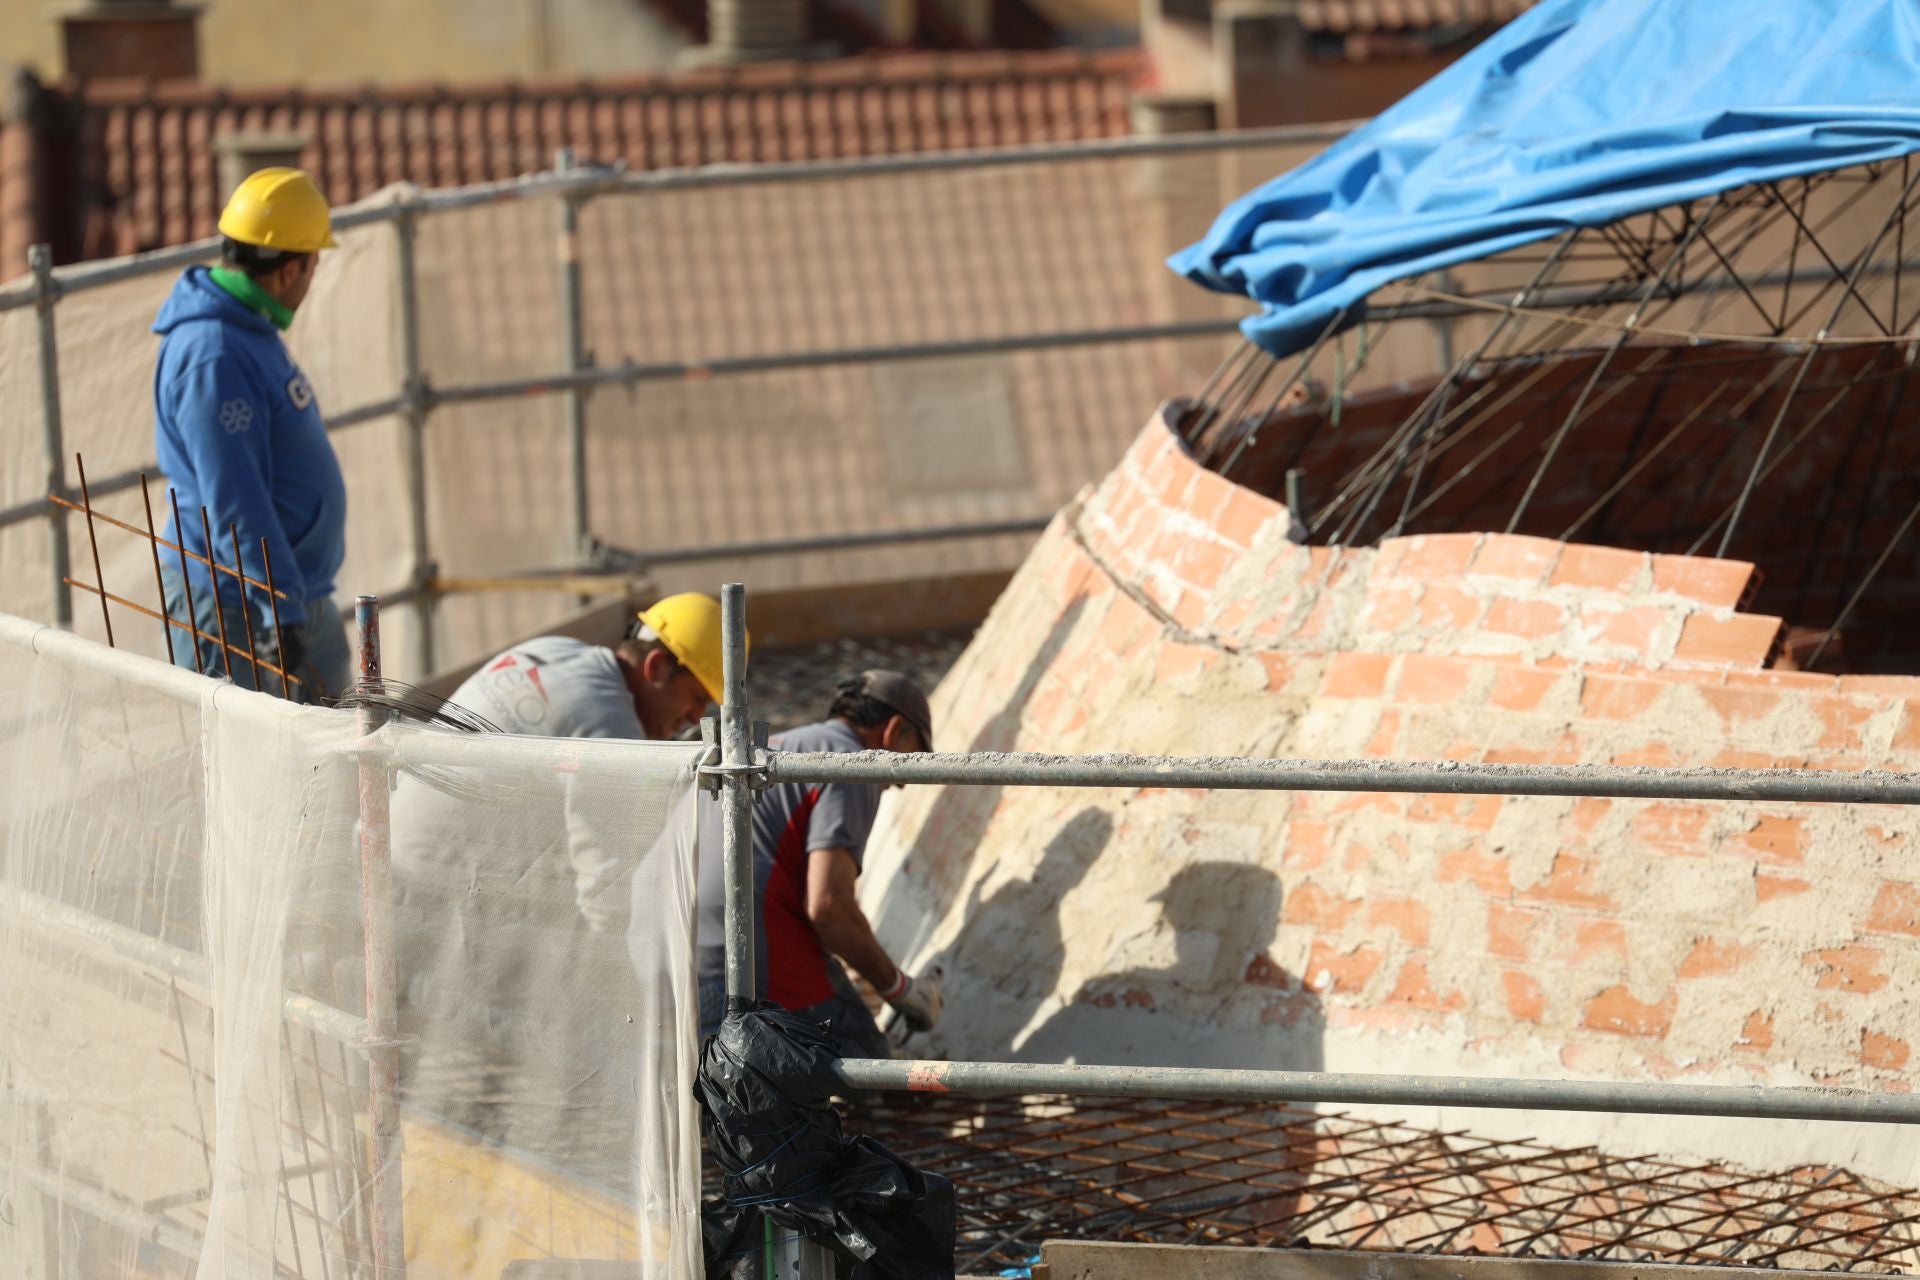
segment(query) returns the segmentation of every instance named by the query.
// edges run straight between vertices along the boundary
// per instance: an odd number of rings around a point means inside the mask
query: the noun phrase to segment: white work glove
[[[881,993],[882,999],[891,1006],[910,1030],[916,1032],[928,1032],[939,1024],[943,1006],[941,972],[938,968],[918,978],[911,977],[903,970],[898,970],[898,979],[892,990]]]

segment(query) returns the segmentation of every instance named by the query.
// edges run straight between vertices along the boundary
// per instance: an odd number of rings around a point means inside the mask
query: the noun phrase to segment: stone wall
[[[1920,1019],[1920,875],[1910,852],[1920,815],[1893,807],[1348,794],[923,788],[891,800],[867,865],[865,895],[884,942],[911,965],[947,968],[948,1022],[915,1052],[969,1057],[1906,1087]],[[934,702],[941,748],[1868,770],[1920,767],[1920,678],[1834,677],[1766,668],[1782,622],[1739,611],[1752,566],[1496,535],[1418,536],[1342,553],[1290,544],[1284,507],[1200,469],[1157,420],[1116,470],[1057,517]],[[1820,1152],[1912,1176],[1912,1142],[1857,1126],[1748,1126],[1740,1132],[1657,1119],[1629,1140],[1729,1154],[1791,1134],[1795,1159]],[[1549,1117],[1507,1118],[1537,1133]]]

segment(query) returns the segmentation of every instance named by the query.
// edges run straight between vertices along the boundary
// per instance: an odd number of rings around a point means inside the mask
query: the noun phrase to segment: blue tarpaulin
[[[1893,158],[1920,150],[1920,0],[1544,0],[1427,84],[1308,163],[1262,186],[1224,209],[1204,239],[1168,260],[1173,269],[1212,289],[1247,294],[1263,307],[1242,325],[1248,336],[1277,356],[1308,348],[1336,318],[1359,319],[1364,298],[1385,284],[1539,240],[1750,184]]]

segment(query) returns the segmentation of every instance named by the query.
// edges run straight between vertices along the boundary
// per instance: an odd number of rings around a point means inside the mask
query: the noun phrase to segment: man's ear
[[[888,751],[900,751],[909,727],[904,717],[897,715],[890,716],[883,727],[882,738],[882,746]]]
[[[648,650],[641,664],[640,671],[646,683],[656,686],[664,685],[672,674],[673,660],[664,650],[656,646]]]

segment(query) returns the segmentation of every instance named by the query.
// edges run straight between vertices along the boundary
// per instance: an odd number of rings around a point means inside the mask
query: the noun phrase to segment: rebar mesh
[[[959,1190],[961,1275],[1030,1263],[1042,1241],[1060,1238],[1259,1247],[1300,1246],[1896,1273],[1920,1260],[1920,1192],[1879,1183],[1838,1168],[1806,1167],[1770,1172],[1473,1135],[1278,1105],[1052,1098],[915,1098],[881,1102],[850,1121],[914,1163],[953,1179]]]

